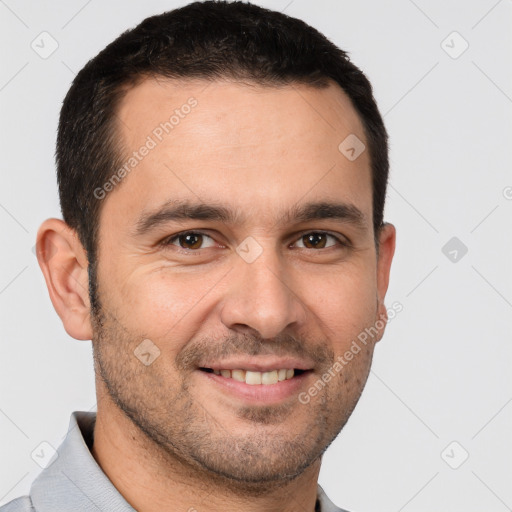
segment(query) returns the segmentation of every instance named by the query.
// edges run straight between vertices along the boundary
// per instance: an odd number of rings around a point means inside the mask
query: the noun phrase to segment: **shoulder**
[[[321,486],[318,483],[317,488],[317,494],[320,504],[320,512],[348,512],[347,510],[337,507],[329,498]]]
[[[29,496],[24,496],[17,498],[2,506],[0,506],[0,512],[35,512],[32,502]]]

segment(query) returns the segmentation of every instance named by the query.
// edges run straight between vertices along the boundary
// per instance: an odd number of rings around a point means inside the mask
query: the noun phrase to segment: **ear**
[[[59,219],[51,218],[43,222],[37,233],[36,252],[39,265],[43,273],[52,303],[64,326],[67,333],[74,338],[80,340],[92,340],[92,329],[90,319],[90,309],[88,285],[88,261],[86,252],[79,240],[76,232],[63,221]]]
[[[376,326],[379,332],[376,341],[380,341],[384,333],[385,327],[388,320],[387,310],[384,303],[385,296],[388,289],[391,265],[395,249],[396,237],[396,229],[391,223],[385,223],[381,228],[379,232],[379,248],[377,264],[377,301],[378,305],[377,310]]]

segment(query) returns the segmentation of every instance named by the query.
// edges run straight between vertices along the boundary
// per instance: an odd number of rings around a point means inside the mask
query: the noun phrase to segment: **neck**
[[[317,494],[317,482],[321,461],[321,457],[294,480],[283,482],[250,484],[236,481],[212,473],[206,469],[198,468],[164,450],[150,439],[121,411],[108,398],[98,396],[98,406],[93,445],[91,452],[97,463],[128,503],[139,512],[159,512],[163,510],[181,510],[189,512],[215,511],[264,512],[288,512],[297,511],[314,512]]]

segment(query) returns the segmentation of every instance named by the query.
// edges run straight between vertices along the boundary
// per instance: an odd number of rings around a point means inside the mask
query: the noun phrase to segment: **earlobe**
[[[388,320],[387,310],[384,302],[388,287],[392,260],[394,255],[396,240],[396,229],[391,223],[385,223],[381,229],[379,235],[379,253],[377,263],[377,302],[378,302],[376,323],[379,333],[377,341],[381,339],[384,333],[385,327]]]
[[[90,319],[90,308],[88,286],[88,262],[86,252],[79,240],[76,232],[63,221],[59,219],[52,218],[43,222],[38,231],[36,246],[37,259],[44,276],[52,304],[63,323],[66,332],[75,339],[88,340],[92,339],[92,329]]]

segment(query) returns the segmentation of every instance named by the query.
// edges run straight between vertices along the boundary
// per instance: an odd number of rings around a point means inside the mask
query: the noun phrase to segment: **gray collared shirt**
[[[67,512],[77,510],[91,512],[105,511],[112,512],[134,512],[134,508],[130,506],[97,464],[90,451],[92,444],[96,413],[76,411],[71,414],[69,429],[66,438],[57,450],[57,456],[40,474],[33,482],[29,495],[20,497],[0,507],[0,512]],[[322,488],[318,484],[317,499],[320,506],[320,512],[348,512],[335,506],[326,495]]]

